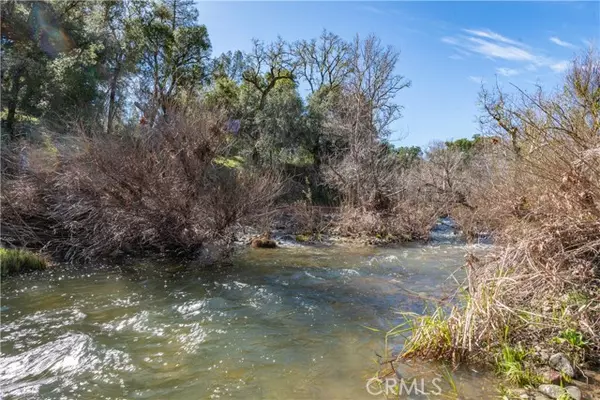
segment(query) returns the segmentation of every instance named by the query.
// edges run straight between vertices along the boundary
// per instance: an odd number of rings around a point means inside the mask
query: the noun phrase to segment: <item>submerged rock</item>
[[[252,247],[257,248],[276,248],[277,246],[276,242],[273,240],[261,238],[256,238],[258,239],[253,239],[251,243]]]
[[[271,234],[267,231],[262,235],[258,237],[252,239],[251,244],[252,247],[257,248],[274,248],[278,247],[276,241],[271,239]]]
[[[550,357],[548,362],[551,367],[556,370],[563,373],[571,378],[575,377],[575,371],[571,363],[566,356],[562,353],[556,353]]]

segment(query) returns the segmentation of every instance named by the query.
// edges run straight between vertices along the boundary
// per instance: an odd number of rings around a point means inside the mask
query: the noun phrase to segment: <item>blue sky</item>
[[[325,27],[348,41],[357,33],[363,36],[373,33],[402,53],[396,71],[412,80],[412,87],[399,93],[396,100],[404,106],[403,118],[394,124],[393,144],[426,146],[431,140],[470,137],[478,132],[477,117],[479,113],[477,98],[482,83],[487,86],[496,82],[509,90],[511,83],[523,88],[532,88],[536,82],[551,89],[558,85],[573,55],[588,47],[589,43],[600,44],[600,2],[390,2],[199,2],[200,21],[207,26],[215,56],[229,50],[251,50],[251,37],[271,42],[279,35],[287,41],[317,37]]]

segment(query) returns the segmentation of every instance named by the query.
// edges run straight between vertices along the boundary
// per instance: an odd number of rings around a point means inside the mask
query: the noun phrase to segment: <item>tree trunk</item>
[[[313,157],[313,163],[314,167],[317,172],[319,171],[322,163],[320,151],[319,139],[317,139],[316,143],[313,147],[312,153]]]
[[[11,90],[9,94],[8,108],[6,124],[6,129],[9,135],[10,139],[15,139],[14,124],[16,115],[16,111],[18,102],[18,97],[21,87],[21,79],[23,68],[19,67],[13,73],[11,86]]]
[[[119,62],[115,69],[110,85],[109,106],[107,120],[107,125],[106,134],[109,135],[112,133],[113,128],[114,118],[116,114],[116,104],[115,106],[116,99],[117,85],[121,67]]]

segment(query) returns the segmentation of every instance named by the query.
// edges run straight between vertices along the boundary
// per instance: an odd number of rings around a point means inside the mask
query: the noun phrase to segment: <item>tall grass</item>
[[[1,276],[4,277],[21,273],[42,270],[46,269],[47,263],[44,258],[29,251],[25,250],[0,248],[0,264]]]

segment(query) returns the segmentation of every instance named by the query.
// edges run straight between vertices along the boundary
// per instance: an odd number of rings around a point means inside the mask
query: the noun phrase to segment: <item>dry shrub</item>
[[[14,215],[3,221],[3,232],[16,239],[32,226],[27,220],[37,220],[38,237],[48,250],[69,260],[80,258],[87,259],[113,254],[117,251],[167,251],[179,254],[195,254],[207,243],[218,243],[227,248],[232,239],[232,227],[241,222],[253,222],[267,214],[281,187],[276,173],[229,168],[214,162],[217,157],[226,157],[232,138],[223,128],[225,124],[219,116],[198,109],[194,114],[188,114],[152,128],[143,128],[126,136],[81,135],[76,145],[60,153],[60,164],[53,170],[31,168],[17,179],[3,186],[3,209],[14,209]]]
[[[433,185],[424,184],[427,180],[425,176],[430,169],[424,160],[415,161],[413,165],[407,166],[386,144],[369,142],[362,146],[354,158],[351,154],[337,160],[329,160],[325,174],[326,181],[342,195],[342,204],[337,229],[341,235],[356,236],[364,235],[395,240],[412,240],[427,239],[430,230],[439,216],[447,213],[448,196],[440,191]]]
[[[41,186],[46,180],[46,174],[41,172],[37,174],[31,174],[29,153],[34,153],[32,159],[35,168],[43,164],[36,163],[41,159],[52,159],[52,154],[41,157],[39,151],[32,152],[28,145],[23,143],[7,144],[2,145],[1,159],[2,163],[1,186],[0,198],[2,215],[0,226],[2,233],[2,243],[12,247],[21,247],[42,248],[46,243],[46,234],[54,222],[47,215],[47,208],[45,203]]]
[[[505,147],[495,150],[495,156],[480,164],[480,169],[487,172],[471,185],[468,200],[479,212],[461,217],[476,224],[494,226],[501,247],[482,261],[471,256],[467,264],[466,301],[454,307],[434,334],[448,339],[449,346],[442,346],[443,351],[432,354],[426,342],[419,339],[432,332],[430,320],[422,317],[417,318],[412,338],[406,344],[411,356],[450,358],[455,362],[477,359],[490,359],[494,350],[501,346],[521,344],[528,348],[536,346],[554,349],[559,346],[554,339],[569,330],[579,332],[586,344],[562,349],[572,353],[577,362],[600,363],[600,60],[592,53],[574,62],[562,91],[548,97],[540,91],[532,95],[522,92],[511,98],[500,92],[494,94],[484,93],[484,104],[496,135],[502,135]]]
[[[424,240],[428,239],[431,231],[438,219],[443,213],[442,209],[439,204],[431,202],[426,202],[421,200],[420,196],[414,198],[408,199],[398,202],[393,209],[392,216],[389,221],[394,230],[396,235],[403,235],[405,239],[416,240]]]
[[[318,235],[330,232],[336,224],[339,211],[336,207],[317,206],[311,205],[309,201],[298,201],[286,208],[291,227],[294,232],[312,235]]]
[[[424,240],[428,238],[431,229],[437,220],[439,211],[427,203],[416,204],[411,200],[405,200],[395,204],[391,210],[386,212],[369,211],[364,209],[352,207],[342,207],[336,226],[337,232],[343,235],[354,237],[362,236],[373,237],[390,241]]]

